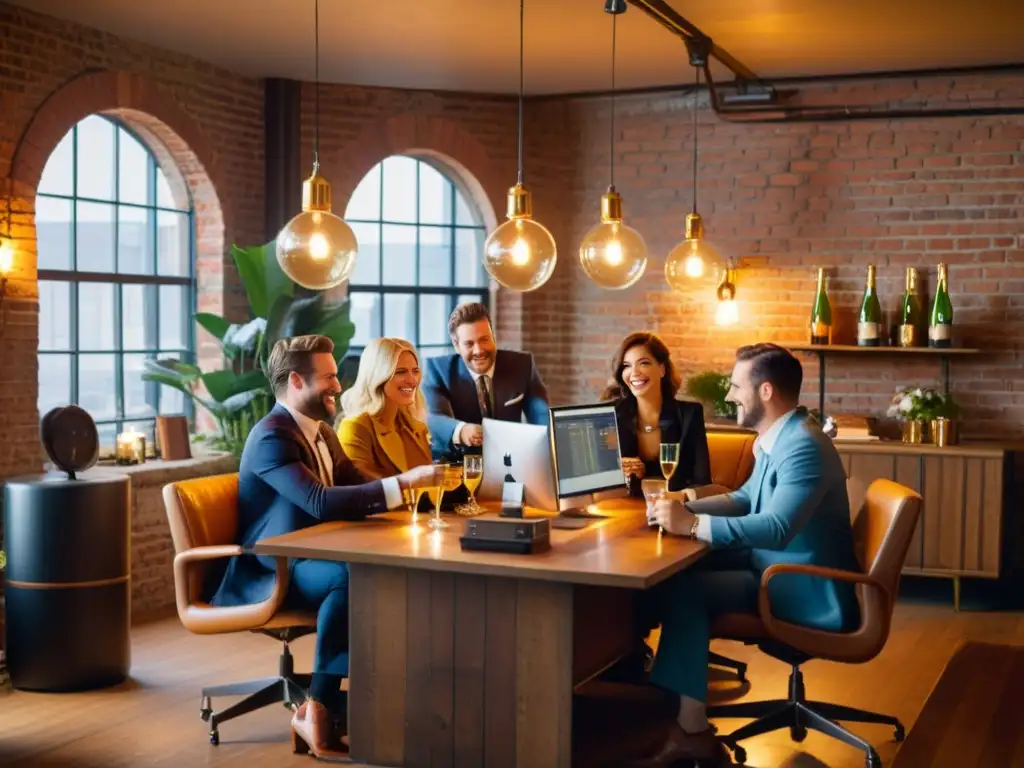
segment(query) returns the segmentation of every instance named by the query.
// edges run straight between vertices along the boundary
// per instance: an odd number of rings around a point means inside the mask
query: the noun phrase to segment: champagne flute
[[[441,485],[435,488],[436,497],[434,514],[429,523],[429,527],[436,530],[450,527],[450,524],[441,518],[441,506],[444,492],[457,489],[462,483],[462,467],[457,465],[450,465],[443,465],[443,473]]]
[[[470,493],[470,502],[460,507],[460,511],[468,515],[479,514],[482,510],[475,498],[475,492],[482,480],[482,456],[478,455],[464,455],[462,482]]]
[[[670,481],[676,470],[679,459],[679,443],[660,443],[660,462],[662,473],[666,483]]]
[[[652,526],[657,525],[657,521],[651,516],[654,510],[654,506],[658,499],[662,498],[665,494],[667,486],[667,481],[660,478],[645,478],[641,480],[641,488],[645,499],[647,503],[647,522],[648,526]]]
[[[424,491],[422,488],[414,488],[410,487],[405,489],[405,500],[412,514],[412,522],[416,524],[417,518],[419,501]]]

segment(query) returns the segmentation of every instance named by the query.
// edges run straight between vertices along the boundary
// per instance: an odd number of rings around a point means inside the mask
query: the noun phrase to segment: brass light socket
[[[532,199],[530,191],[522,185],[518,183],[508,190],[507,203],[507,219],[532,218]]]
[[[735,281],[735,274],[734,269],[727,267],[723,272],[721,280],[717,288],[716,294],[719,301],[734,300],[736,292]]]
[[[699,240],[704,238],[704,228],[701,216],[697,213],[691,213],[686,216],[685,231],[685,239],[690,240]]]
[[[319,172],[318,168],[314,166],[314,171],[308,179],[303,182],[302,195],[302,211],[317,211],[330,212],[332,200],[331,185]]]
[[[601,198],[601,220],[604,222],[616,222],[622,220],[622,198],[620,194],[616,192],[613,186],[610,186],[605,194]]]

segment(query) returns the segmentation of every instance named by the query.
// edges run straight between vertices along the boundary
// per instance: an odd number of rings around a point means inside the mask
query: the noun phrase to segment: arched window
[[[156,416],[188,413],[184,396],[171,388],[142,381],[143,361],[154,356],[193,360],[194,231],[192,206],[182,178],[169,179],[147,147],[119,122],[94,114],[77,123],[63,138],[47,161],[37,190],[36,217],[39,288],[39,415],[56,406],[73,403],[87,410],[98,423],[102,455],[114,446],[116,434],[128,424],[152,438]]]
[[[359,245],[356,270],[349,284],[351,317],[357,329],[350,352],[357,356],[368,341],[379,336],[395,336],[407,339],[417,347],[424,358],[452,351],[447,331],[448,316],[456,304],[467,301],[489,302],[488,284],[481,257],[486,231],[480,216],[463,193],[440,169],[428,161],[398,155],[389,157],[370,170],[353,193],[344,216],[353,228]]]

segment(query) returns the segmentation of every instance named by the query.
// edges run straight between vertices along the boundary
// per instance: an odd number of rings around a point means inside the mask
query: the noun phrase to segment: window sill
[[[88,473],[120,474],[129,476],[133,487],[154,486],[191,478],[234,472],[238,471],[238,460],[230,453],[210,451],[185,460],[167,461],[159,459],[148,460],[142,464],[128,466],[118,465],[112,460],[99,461]],[[52,467],[47,466],[48,471],[54,471]]]

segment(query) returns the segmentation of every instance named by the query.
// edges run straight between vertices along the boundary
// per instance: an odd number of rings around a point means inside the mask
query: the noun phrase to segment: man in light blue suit
[[[844,467],[831,441],[798,405],[802,376],[801,363],[788,351],[773,344],[756,344],[739,349],[727,400],[736,404],[738,424],[756,430],[755,465],[750,479],[736,492],[687,502],[667,498],[656,503],[656,516],[666,532],[703,540],[712,550],[702,561],[666,582],[651,596],[653,611],[662,624],[662,634],[649,681],[680,696],[678,723],[656,753],[638,766],[670,765],[677,760],[699,759],[701,766],[727,762],[724,750],[712,733],[706,715],[708,649],[711,619],[718,614],[742,612],[756,614],[761,572],[774,563],[801,563],[848,570],[860,570],[855,553]],[[773,614],[783,620],[832,632],[855,628],[859,621],[859,607],[853,585],[801,575],[781,575],[770,582],[769,593]]]

